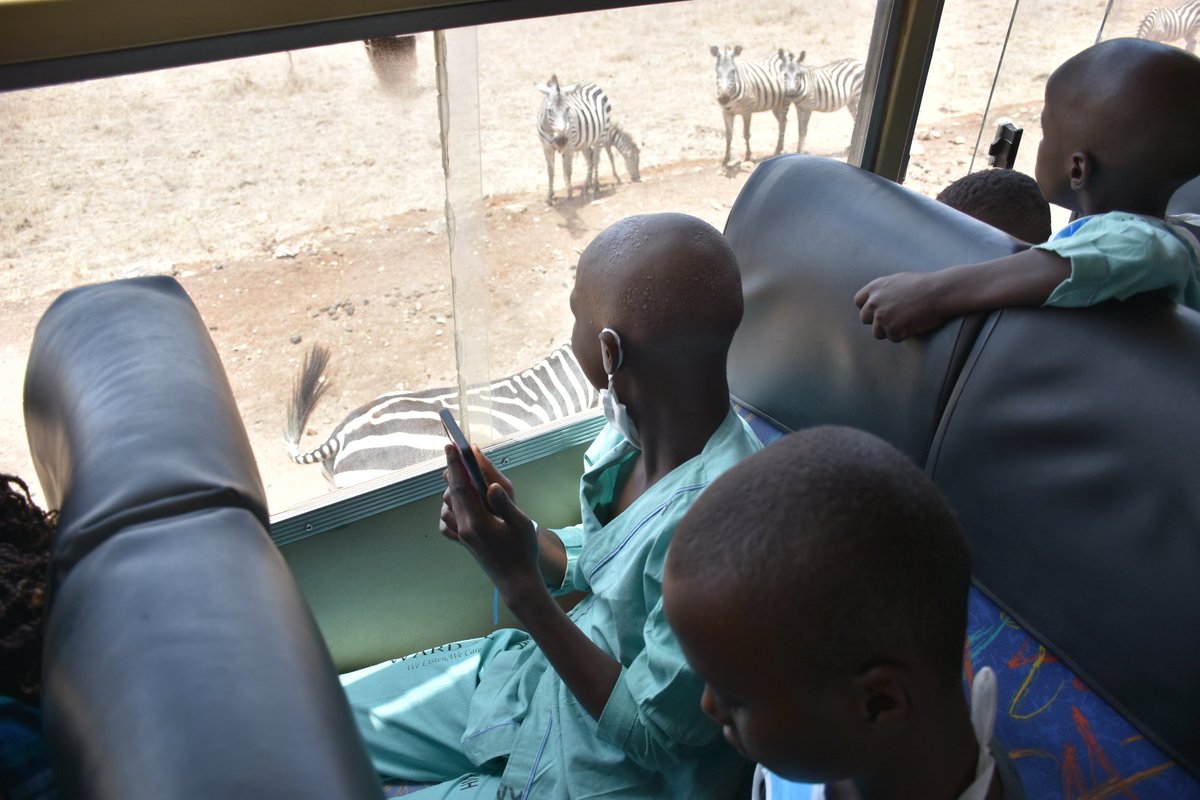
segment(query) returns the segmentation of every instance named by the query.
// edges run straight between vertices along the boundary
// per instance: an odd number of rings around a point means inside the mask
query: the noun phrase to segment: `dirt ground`
[[[0,331],[0,469],[33,478],[21,416],[21,384],[34,324],[57,293],[73,285],[139,274],[177,275],[202,312],[233,385],[275,513],[328,490],[318,467],[291,464],[282,443],[288,394],[306,347],[319,342],[332,350],[334,386],[313,417],[302,446],[315,447],[350,410],[387,390],[450,384],[455,367],[432,34],[418,36],[415,75],[402,92],[381,90],[359,43],[0,96]],[[628,214],[672,210],[696,214],[720,228],[753,163],[722,169],[723,128],[713,93],[710,45],[742,43],[751,55],[765,55],[778,46],[807,50],[809,64],[866,54],[874,1],[756,3],[752,12],[735,0],[697,0],[687,3],[490,26],[476,33],[488,274],[490,373],[497,377],[530,365],[567,337],[571,325],[566,300],[578,254],[600,229]],[[940,52],[929,81],[906,184],[929,195],[968,170],[998,54],[1010,7],[998,1],[949,0],[943,18]],[[606,88],[618,119],[642,144],[642,181],[615,183],[605,159],[599,198],[566,200],[560,163],[556,164],[556,203],[546,204],[546,165],[533,126],[541,96],[535,87],[553,72],[565,82],[590,78]],[[1093,40],[1104,0],[1023,2],[1024,32],[1013,38],[988,120],[1007,115],[1026,129],[1019,168],[1032,174],[1043,82],[1055,65]],[[814,114],[806,151],[844,159],[853,126],[849,113]],[[751,140],[756,159],[773,151],[774,120],[757,114]],[[1140,12],[1120,4],[1110,25],[1134,28]],[[794,116],[784,146],[796,146]],[[574,177],[578,188],[584,167],[578,159]]]

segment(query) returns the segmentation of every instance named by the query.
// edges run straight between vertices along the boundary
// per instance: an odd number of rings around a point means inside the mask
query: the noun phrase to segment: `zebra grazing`
[[[631,181],[636,182],[640,181],[640,149],[631,135],[615,123],[611,121],[608,126],[608,134],[605,146],[615,179],[620,184],[620,180],[612,153],[614,147],[621,153],[625,162]]]
[[[1136,37],[1159,42],[1168,43],[1184,39],[1186,52],[1195,53],[1197,39],[1200,34],[1200,0],[1194,0],[1173,8],[1154,7],[1140,23]]]
[[[298,444],[311,413],[330,384],[324,378],[329,358],[329,350],[316,345],[307,353],[289,403],[285,443],[293,461],[302,464],[322,463],[325,477],[336,488],[343,488],[441,455],[447,440],[437,412],[444,406],[459,412],[458,390],[450,387],[411,392],[389,392],[351,411],[322,445],[302,454]],[[491,438],[502,438],[585,410],[598,404],[598,393],[580,369],[569,344],[564,344],[534,366],[480,389],[468,391],[468,417],[473,430],[490,432]],[[486,392],[490,397],[490,415],[486,404],[471,405]]]
[[[777,56],[766,60],[737,60],[743,49],[738,45],[732,48],[711,46],[710,52],[716,59],[716,97],[724,115],[725,137],[725,155],[722,163],[727,165],[730,161],[734,117],[740,115],[743,120],[743,132],[746,146],[745,161],[751,160],[750,136],[750,118],[753,113],[769,111],[776,117],[779,125],[779,132],[775,155],[782,153],[789,103],[785,95],[780,61]]]
[[[808,67],[802,64],[805,55],[803,51],[797,56],[780,48],[778,54],[783,74],[785,92],[790,101],[796,105],[799,129],[797,151],[802,153],[812,111],[832,112],[846,106],[853,119],[857,118],[866,66],[860,61],[848,58],[835,61],[819,67]]]
[[[552,203],[554,195],[554,153],[561,152],[564,180],[567,186],[568,200],[574,195],[571,180],[572,164],[575,152],[582,152],[587,163],[587,174],[582,193],[585,197],[593,188],[598,194],[599,184],[597,164],[599,150],[607,141],[611,105],[603,90],[593,82],[584,82],[561,87],[556,76],[552,75],[547,85],[537,84],[537,88],[545,95],[537,117],[537,130],[543,146],[547,165],[549,189],[546,202]]]

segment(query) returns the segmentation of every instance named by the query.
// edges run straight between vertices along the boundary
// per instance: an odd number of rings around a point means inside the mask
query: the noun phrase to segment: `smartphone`
[[[448,408],[443,407],[439,412],[442,423],[448,436],[458,448],[462,462],[473,484],[486,505],[487,489],[487,484],[480,466],[471,448],[470,444]]]

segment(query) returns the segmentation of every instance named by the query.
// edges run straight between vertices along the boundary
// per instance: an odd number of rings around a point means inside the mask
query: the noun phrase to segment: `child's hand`
[[[509,497],[515,500],[515,493],[511,482],[482,452],[478,445],[472,444],[471,448],[481,468],[486,482],[489,486],[497,482]]]
[[[860,309],[860,319],[865,324],[871,325],[874,337],[899,342],[911,336],[931,330],[944,323],[948,316],[939,306],[940,291],[936,285],[936,273],[923,273],[901,272],[875,279],[858,291],[854,298],[855,305]]]
[[[446,450],[448,466],[446,472],[448,485],[443,497],[439,530],[443,536],[466,546],[499,591],[506,604],[511,605],[512,597],[532,587],[545,590],[539,570],[539,550],[537,533],[533,522],[516,506],[499,481],[491,481],[492,474],[499,474],[490,463],[483,469],[489,480],[487,503],[496,513],[491,512],[474,488],[453,445],[447,445]]]

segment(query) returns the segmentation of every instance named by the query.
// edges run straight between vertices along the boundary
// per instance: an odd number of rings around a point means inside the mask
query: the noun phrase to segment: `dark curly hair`
[[[51,543],[57,525],[57,512],[45,512],[33,502],[27,484],[15,475],[0,475],[3,485],[0,497],[0,693],[27,702],[36,702],[40,689],[41,651],[45,618],[46,585]]]
[[[993,168],[976,171],[958,179],[946,187],[936,196],[936,200],[997,228],[1016,238],[1032,244],[1040,244],[1050,237],[1052,230],[1051,211],[1034,178],[1015,170]]]

